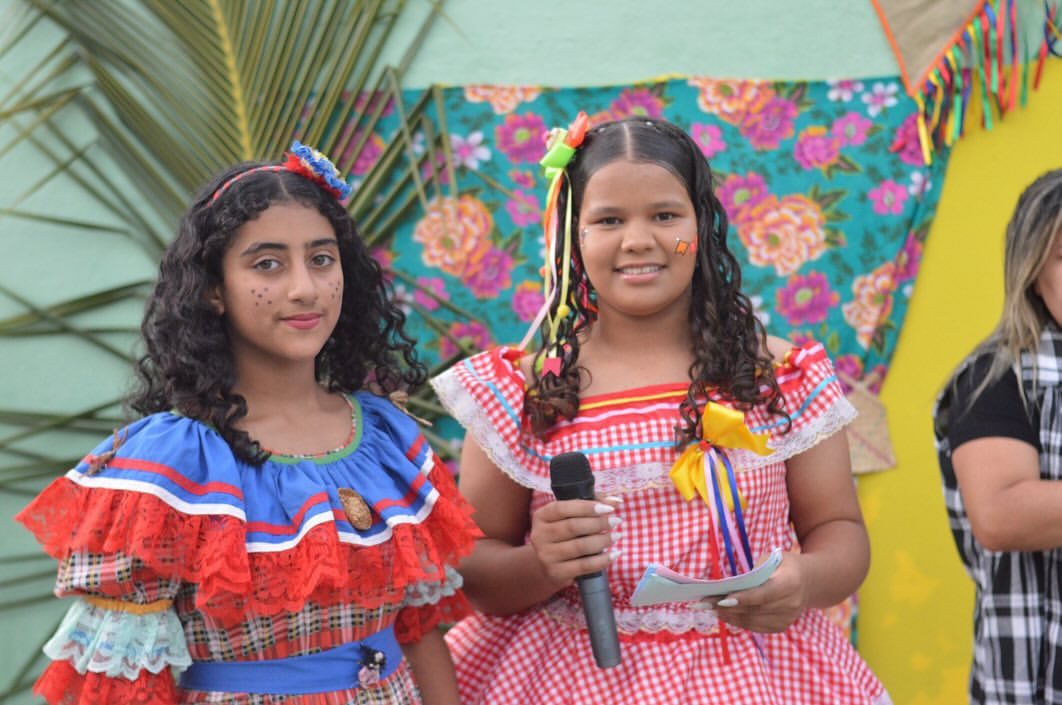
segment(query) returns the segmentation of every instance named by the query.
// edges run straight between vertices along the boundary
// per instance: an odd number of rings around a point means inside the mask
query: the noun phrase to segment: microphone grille
[[[552,485],[566,485],[581,482],[593,476],[590,466],[585,454],[577,452],[569,452],[555,455],[550,462],[550,473]]]

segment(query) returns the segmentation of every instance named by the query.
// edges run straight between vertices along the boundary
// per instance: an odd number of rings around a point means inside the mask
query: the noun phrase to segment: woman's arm
[[[1062,547],[1062,481],[1041,479],[1039,454],[1028,442],[1006,437],[984,437],[962,443],[952,453],[952,464],[974,536],[986,549],[996,551],[1041,551]]]
[[[607,503],[576,500],[549,503],[529,518],[531,491],[517,484],[498,469],[470,435],[464,444],[461,462],[460,490],[475,508],[474,517],[485,536],[460,566],[465,593],[476,608],[487,613],[502,615],[520,611],[547,599],[580,575],[604,569],[609,565],[609,556],[605,552],[611,544],[608,516],[615,510]],[[530,525],[531,543],[524,543]]]
[[[459,705],[457,686],[453,663],[441,631],[434,628],[423,635],[420,640],[401,645],[403,652],[410,665],[414,679],[420,691],[424,705]]]
[[[763,586],[729,596],[737,601],[737,606],[716,608],[719,616],[729,623],[757,632],[778,632],[788,628],[808,607],[826,607],[839,603],[855,591],[865,578],[869,565],[869,543],[852,480],[847,439],[843,433],[838,433],[786,461],[790,516],[800,542],[801,552],[786,554],[779,568]]]

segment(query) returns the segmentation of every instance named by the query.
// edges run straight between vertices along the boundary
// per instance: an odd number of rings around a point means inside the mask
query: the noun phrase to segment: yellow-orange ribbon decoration
[[[755,434],[745,425],[742,412],[708,400],[702,415],[702,442],[689,444],[670,471],[670,478],[682,497],[688,501],[698,494],[710,508],[712,500],[705,473],[705,450],[713,447],[749,450],[761,456],[769,455],[774,452],[767,445],[769,435],[765,433]],[[720,487],[728,487],[725,468],[720,461],[716,466]],[[732,511],[734,507],[734,499],[729,492],[724,494],[727,508]]]

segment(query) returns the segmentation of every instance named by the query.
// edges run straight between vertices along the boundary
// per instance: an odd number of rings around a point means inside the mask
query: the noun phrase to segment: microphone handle
[[[602,571],[581,576],[577,580],[584,607],[593,655],[598,668],[608,668],[618,665],[621,659],[618,641],[615,636],[617,634],[614,614],[606,574]]]

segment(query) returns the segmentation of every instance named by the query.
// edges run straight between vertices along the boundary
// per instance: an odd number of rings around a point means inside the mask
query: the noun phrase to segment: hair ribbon
[[[544,291],[544,304],[534,319],[520,346],[523,350],[547,316],[558,284],[560,285],[560,296],[556,314],[550,318],[548,339],[550,343],[556,343],[557,329],[570,310],[567,303],[570,274],[567,264],[571,255],[571,228],[572,214],[571,187],[569,182],[561,253],[557,252],[558,240],[557,236],[556,207],[566,168],[584,139],[589,125],[589,118],[585,112],[580,112],[568,129],[554,128],[546,134],[547,152],[539,162],[549,183],[543,220],[545,242]],[[546,359],[547,372],[559,373],[559,357]]]

